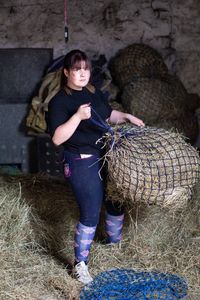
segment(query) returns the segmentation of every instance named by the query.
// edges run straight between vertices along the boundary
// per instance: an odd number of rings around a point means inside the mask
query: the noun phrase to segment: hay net
[[[129,269],[114,269],[112,270],[103,272],[98,275],[90,285],[85,287],[81,292],[80,297],[81,300],[99,299],[123,299],[148,300],[157,299],[155,300],[163,299],[168,300],[183,299],[187,294],[187,285],[184,279],[178,276],[171,274],[166,273],[152,272],[136,271]]]
[[[182,196],[190,198],[192,193],[192,189],[199,179],[200,171],[200,159],[197,150],[190,145],[185,140],[180,134],[156,128],[150,127],[139,128],[132,125],[125,125],[113,127],[113,134],[107,133],[105,137],[107,145],[109,149],[105,156],[108,166],[109,180],[122,196],[122,200],[127,199],[131,202],[144,202],[150,204],[154,203],[164,205],[171,202],[181,201]]]
[[[126,111],[132,114],[140,116],[149,126],[161,127],[167,129],[175,128],[186,136],[194,143],[198,135],[198,120],[194,113],[188,107],[188,96],[187,91],[178,77],[169,74],[161,77],[151,77],[153,78],[142,77],[132,80],[129,84],[124,87],[121,98],[122,104],[126,109]]]
[[[125,87],[124,88],[122,96],[122,103],[127,110],[131,113],[142,116],[145,121],[148,121],[148,124],[153,121],[159,121],[160,118],[168,120],[169,119],[175,119],[181,115],[183,115],[187,94],[183,86],[182,90],[181,88],[182,86],[180,81],[174,76],[169,77],[169,75],[162,78],[147,78],[141,77],[136,80],[132,80],[130,84]],[[148,108],[151,107],[151,109]]]
[[[110,64],[111,75],[118,85],[122,88],[127,84],[131,82],[134,78],[143,77],[151,78],[153,76],[159,76],[159,77],[168,73],[168,69],[164,62],[162,56],[153,48],[145,44],[141,43],[132,44],[120,50],[119,51],[112,60]]]

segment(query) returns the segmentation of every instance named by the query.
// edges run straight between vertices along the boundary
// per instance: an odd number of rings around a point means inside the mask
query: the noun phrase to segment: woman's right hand
[[[90,118],[91,116],[91,110],[90,103],[86,103],[88,104],[84,104],[79,107],[76,113],[76,114],[79,118],[81,120],[85,120]]]
[[[69,120],[57,127],[52,138],[53,143],[58,146],[65,142],[72,136],[79,125],[81,120],[85,120],[90,118],[91,116],[91,108],[90,103],[88,103],[80,106],[75,114],[72,115],[72,116]]]

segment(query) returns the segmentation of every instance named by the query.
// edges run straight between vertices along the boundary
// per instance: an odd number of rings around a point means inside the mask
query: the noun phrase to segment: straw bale
[[[185,141],[182,136],[174,132],[170,132],[163,129],[158,129],[149,127],[141,128],[135,127],[131,125],[117,126],[114,128],[114,134],[106,134],[105,139],[110,149],[105,156],[108,164],[109,179],[111,183],[121,195],[121,202],[132,206],[137,202],[143,202],[149,204],[153,203],[164,206],[181,207],[191,198],[192,190],[198,180],[200,172],[200,159],[197,150]]]
[[[122,95],[122,103],[128,112],[139,116],[150,126],[162,127],[166,129],[176,128],[181,133],[182,133],[191,140],[191,143],[195,142],[198,135],[198,122],[196,117],[192,111],[188,109],[188,95],[186,90],[180,80],[175,76],[167,75],[161,78],[138,78],[137,80],[133,80],[126,86],[124,88]]]
[[[135,43],[137,44],[132,44],[120,50],[112,60],[110,64],[111,75],[119,87],[122,88],[127,84],[134,78],[143,77],[149,77],[163,75],[168,73],[168,70],[160,54],[154,49],[147,45],[143,44],[139,44]]]

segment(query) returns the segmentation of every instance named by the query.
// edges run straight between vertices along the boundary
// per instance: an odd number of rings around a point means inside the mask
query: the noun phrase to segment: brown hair
[[[68,70],[75,68],[80,67],[81,61],[84,61],[86,64],[86,68],[89,68],[91,71],[91,64],[87,56],[83,51],[79,50],[73,50],[66,54],[66,55],[64,59],[63,67],[61,77],[61,85],[60,83],[61,88],[65,88],[67,85],[67,78],[64,73],[64,69]]]

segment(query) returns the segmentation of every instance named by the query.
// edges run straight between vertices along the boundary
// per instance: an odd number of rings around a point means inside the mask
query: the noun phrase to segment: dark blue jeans
[[[121,215],[123,212],[123,208],[118,204],[114,204],[109,200],[106,199],[105,187],[106,183],[106,174],[107,174],[105,165],[102,169],[102,162],[97,155],[93,155],[88,158],[81,158],[80,154],[70,153],[72,152],[64,151],[64,173],[65,177],[71,185],[73,191],[80,210],[80,221],[83,225],[88,226],[96,226],[98,223],[102,204],[104,201],[106,208],[107,212],[112,215]]]

